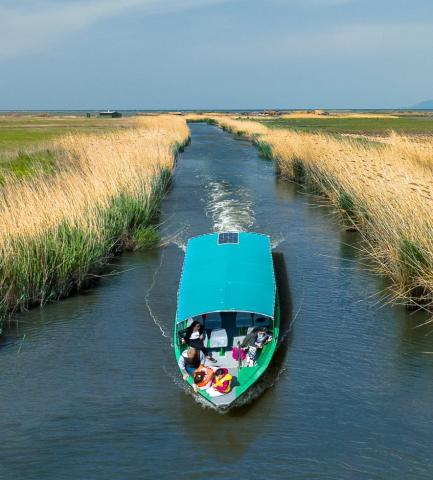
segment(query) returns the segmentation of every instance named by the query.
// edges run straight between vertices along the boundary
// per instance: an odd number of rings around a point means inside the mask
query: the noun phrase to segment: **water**
[[[358,256],[359,240],[356,234],[342,232],[330,209],[275,177],[272,164],[259,158],[253,146],[207,125],[191,124],[192,143],[180,158],[172,189],[163,204],[162,220],[166,246],[148,253],[122,255],[114,269],[119,273],[103,278],[99,287],[86,294],[19,316],[19,327],[10,331],[0,344],[0,476],[2,480],[187,478],[348,479],[431,479],[433,475],[432,437],[433,355],[432,327],[415,328],[427,317],[383,304],[377,294],[384,288],[383,282],[368,272]],[[264,386],[269,388],[250,404],[224,415],[203,407],[184,390],[171,349],[176,294],[186,239],[192,235],[227,229],[251,230],[269,233],[287,272],[288,286],[284,287],[285,323],[293,322]]]

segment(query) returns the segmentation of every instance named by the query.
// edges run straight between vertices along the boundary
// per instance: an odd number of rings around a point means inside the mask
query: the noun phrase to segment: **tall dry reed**
[[[175,152],[188,141],[189,133],[185,121],[179,117],[162,116],[138,118],[136,128],[100,135],[68,135],[56,141],[57,148],[63,152],[61,170],[51,176],[37,176],[28,181],[9,180],[0,192],[0,312],[3,316],[8,312],[25,309],[32,305],[58,299],[83,286],[105,266],[109,257],[126,246],[137,231],[150,222],[157,208],[174,164]]]
[[[378,269],[392,279],[391,297],[407,304],[418,304],[433,311],[433,143],[392,134],[384,145],[365,144],[349,139],[341,139],[323,134],[301,133],[283,129],[269,129],[258,123],[220,117],[215,119],[222,127],[236,133],[242,132],[256,143],[264,154],[274,159],[281,174],[287,178],[308,186],[316,192],[326,196],[339,212],[345,225],[358,230],[362,234],[368,252],[376,262]]]

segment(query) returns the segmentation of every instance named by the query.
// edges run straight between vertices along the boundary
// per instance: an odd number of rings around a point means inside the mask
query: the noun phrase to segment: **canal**
[[[218,478],[235,479],[431,479],[433,475],[432,435],[433,417],[433,354],[433,326],[417,327],[428,318],[384,303],[380,295],[385,282],[368,271],[370,266],[360,254],[360,241],[356,233],[343,232],[330,208],[275,175],[273,163],[260,158],[251,143],[237,139],[213,126],[191,123],[192,143],[180,157],[171,189],[163,203],[161,217],[164,246],[151,252],[126,254],[116,259],[112,273],[102,278],[98,287],[84,294],[18,316],[18,327],[10,329],[0,343],[0,478],[5,480]],[[284,286],[284,338],[270,374],[240,408],[223,415],[201,405],[183,386],[171,349],[177,288],[187,237],[212,231],[250,230],[269,234],[287,280]]]

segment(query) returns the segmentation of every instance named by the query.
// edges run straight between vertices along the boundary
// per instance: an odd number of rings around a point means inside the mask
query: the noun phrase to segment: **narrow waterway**
[[[359,260],[357,234],[341,232],[331,210],[276,177],[272,163],[260,158],[252,145],[206,124],[191,124],[192,143],[180,157],[172,187],[162,206],[162,229],[166,245],[152,252],[122,255],[114,267],[118,273],[105,277],[94,291],[19,316],[19,327],[8,332],[0,342],[0,479],[17,480],[222,478],[229,479],[431,479],[433,475],[433,354],[433,327],[414,328],[427,317],[384,305],[377,294],[385,287]],[[187,237],[208,232],[240,229],[268,233],[284,264],[288,281],[285,291],[285,322],[291,325],[263,391],[249,404],[224,415],[202,406],[183,388],[171,348],[177,286]]]

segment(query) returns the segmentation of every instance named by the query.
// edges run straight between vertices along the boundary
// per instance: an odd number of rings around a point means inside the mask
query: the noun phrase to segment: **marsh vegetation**
[[[95,133],[70,133],[52,140],[53,164],[49,174],[43,171],[33,171],[31,179],[12,173],[5,174],[0,200],[0,309],[1,316],[66,296],[72,291],[81,289],[101,273],[112,255],[123,250],[148,247],[157,241],[157,232],[152,225],[174,165],[175,153],[188,140],[189,132],[184,119],[168,116],[137,118],[125,128]]]
[[[427,138],[404,136],[391,132],[383,142],[360,142],[356,139],[339,137],[325,133],[298,131],[288,128],[268,128],[264,123],[227,116],[209,114],[222,128],[235,134],[245,136],[257,144],[261,153],[275,161],[280,175],[298,183],[313,192],[323,196],[335,207],[345,228],[358,231],[363,236],[365,252],[374,259],[377,271],[385,274],[393,281],[388,293],[392,300],[433,311],[433,143]],[[328,119],[317,120],[325,125]]]

